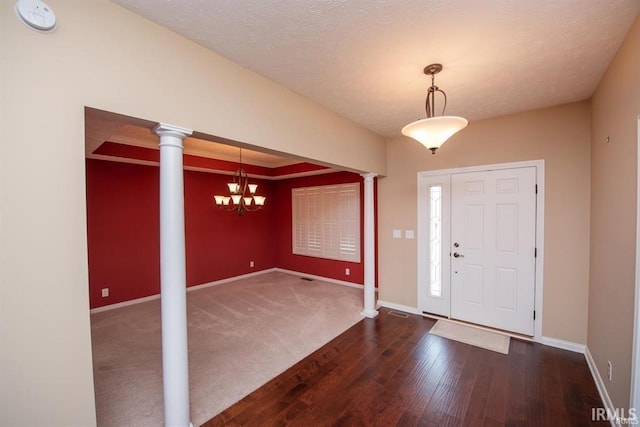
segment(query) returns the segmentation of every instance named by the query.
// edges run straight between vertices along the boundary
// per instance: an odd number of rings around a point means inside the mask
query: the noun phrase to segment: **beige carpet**
[[[485,330],[478,328],[444,320],[438,320],[429,332],[431,334],[458,341],[467,344],[486,349],[505,354],[509,353],[510,337],[505,335]]]
[[[308,282],[296,276],[275,272],[187,293],[188,317],[191,418],[195,427],[203,423],[320,347],[362,319],[362,290],[318,281]],[[97,416],[98,426],[163,426],[163,407],[161,361],[160,300],[155,300],[113,310],[92,314],[92,334]]]

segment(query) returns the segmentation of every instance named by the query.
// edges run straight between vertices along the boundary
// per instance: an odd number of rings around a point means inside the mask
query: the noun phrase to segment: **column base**
[[[380,313],[376,310],[370,310],[372,311],[366,310],[364,310],[360,313],[363,315],[369,318],[374,318]]]

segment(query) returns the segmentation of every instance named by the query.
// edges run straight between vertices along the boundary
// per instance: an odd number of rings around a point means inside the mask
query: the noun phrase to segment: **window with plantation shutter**
[[[293,242],[292,246],[294,254],[354,262],[360,262],[360,187],[359,183],[344,184],[292,189],[292,228]]]

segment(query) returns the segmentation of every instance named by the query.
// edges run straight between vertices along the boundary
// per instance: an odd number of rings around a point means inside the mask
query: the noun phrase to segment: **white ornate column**
[[[364,179],[364,309],[361,314],[372,319],[379,314],[376,309],[375,296],[375,235],[374,212],[374,179],[377,175],[373,173],[361,174]]]
[[[190,425],[187,323],[186,296],[185,239],[183,171],[183,139],[192,134],[191,130],[161,123],[152,129],[160,138],[160,249],[162,344],[163,383],[165,426],[186,427]]]

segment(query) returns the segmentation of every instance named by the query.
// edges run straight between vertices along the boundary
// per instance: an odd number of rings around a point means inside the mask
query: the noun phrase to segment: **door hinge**
[[[535,321],[536,317],[536,313],[534,309],[533,314],[533,318]]]
[[[538,186],[536,183],[535,188],[535,194],[538,194]]]
[[[534,248],[534,258],[537,258],[537,248],[538,247]]]

